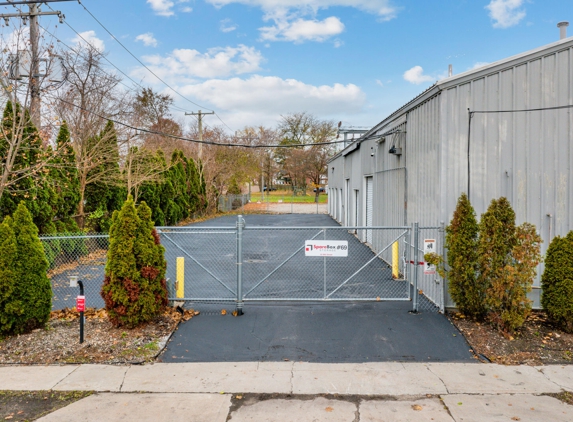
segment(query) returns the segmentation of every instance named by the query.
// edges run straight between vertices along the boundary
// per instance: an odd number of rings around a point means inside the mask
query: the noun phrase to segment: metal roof
[[[346,155],[356,148],[354,144],[363,142],[368,139],[380,129],[389,124],[397,117],[413,108],[415,106],[439,94],[442,90],[455,85],[493,73],[498,72],[500,68],[513,66],[518,63],[526,61],[531,57],[573,46],[573,37],[569,37],[564,39],[491,63],[479,68],[470,70],[438,81],[408,102],[393,112],[363,135],[334,156],[329,160],[331,161],[337,158],[341,155]],[[352,150],[346,152],[351,146]]]

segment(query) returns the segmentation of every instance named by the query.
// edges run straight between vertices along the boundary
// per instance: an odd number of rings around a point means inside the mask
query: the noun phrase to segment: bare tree
[[[126,113],[127,92],[118,89],[121,78],[104,70],[102,66],[102,53],[90,45],[81,45],[64,55],[65,65],[69,72],[68,81],[59,94],[56,104],[56,114],[68,122],[76,158],[80,188],[80,200],[77,213],[82,225],[85,214],[85,195],[87,186],[96,183],[117,183],[118,173],[109,170],[119,163],[118,151],[122,149],[123,137],[118,135],[117,130],[105,130],[109,118],[122,119]]]
[[[316,194],[317,202],[320,191],[321,176],[326,175],[328,159],[334,154],[334,148],[330,145],[322,145],[333,140],[336,134],[336,127],[333,121],[322,121],[307,113],[303,112],[283,116],[278,128],[281,138],[281,144],[287,146],[292,145],[292,148],[284,148],[277,152],[277,160],[282,166],[283,171],[287,174],[294,183],[304,186],[309,182],[316,188]]]

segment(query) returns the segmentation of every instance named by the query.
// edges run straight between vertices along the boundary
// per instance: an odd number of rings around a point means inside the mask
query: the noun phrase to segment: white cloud
[[[489,15],[493,21],[493,26],[496,28],[507,28],[518,24],[526,15],[525,10],[521,8],[525,0],[492,0],[485,8],[489,10]]]
[[[164,16],[171,16],[175,14],[172,9],[175,4],[173,1],[167,0],[147,0],[147,3],[151,5],[151,7],[157,15]]]
[[[489,64],[489,62],[476,62],[473,66],[468,69],[469,70],[474,70],[485,66]]]
[[[190,0],[178,0],[174,1],[170,0],[147,0],[147,2],[151,7],[157,15],[169,17],[174,15],[173,6],[174,8],[175,4],[188,3]],[[192,11],[192,7],[182,7],[180,11],[187,13]]]
[[[260,70],[260,64],[264,61],[261,53],[253,47],[248,47],[243,44],[236,47],[226,47],[210,49],[205,53],[190,49],[175,49],[166,56],[156,55],[142,57],[154,71],[163,77],[180,78],[215,78],[254,72]],[[146,73],[139,69],[136,74],[142,76]]]
[[[377,81],[375,81],[377,85],[381,86],[379,87],[384,87],[384,86],[383,82],[378,79],[375,80]]]
[[[290,22],[287,20],[279,19],[275,20],[276,26],[260,28],[262,40],[279,41],[283,41],[302,42],[308,40],[321,42],[344,31],[344,24],[336,17],[329,17],[321,21],[315,20],[307,20],[300,18]]]
[[[153,33],[150,32],[138,35],[135,39],[137,41],[142,41],[145,46],[151,46],[156,47],[158,44],[157,39],[154,38]]]
[[[377,15],[383,20],[389,20],[396,17],[397,9],[391,5],[391,0],[205,0],[217,7],[221,7],[229,4],[236,3],[259,7],[268,12],[272,11],[281,10],[295,9],[299,10],[304,9],[314,9],[312,10],[325,9],[335,6],[342,6],[353,7]]]
[[[417,85],[426,82],[430,82],[436,79],[431,76],[423,74],[423,68],[420,66],[415,66],[410,69],[406,71],[403,75],[404,80]]]
[[[341,40],[340,39],[336,39],[335,41],[334,39],[334,47],[337,48],[338,48],[344,45],[344,42]]]
[[[87,44],[99,51],[104,51],[105,47],[104,41],[100,39],[96,36],[96,32],[92,30],[88,31],[78,33],[80,34],[71,40],[77,45],[84,46]]]
[[[281,115],[293,112],[307,111],[323,118],[358,113],[363,110],[366,99],[364,92],[357,86],[353,84],[344,85],[338,84],[317,86],[308,84],[301,81],[270,76],[253,75],[247,79],[233,78],[224,80],[220,79],[212,79],[199,84],[192,84],[179,88],[183,95],[193,98],[202,103],[207,103],[221,112],[226,123],[233,127],[243,127],[248,124],[258,125],[262,122],[275,122],[279,120]]]
[[[220,21],[220,30],[225,33],[230,32],[231,32],[237,29],[238,27],[235,23],[234,25],[230,19],[224,19]]]

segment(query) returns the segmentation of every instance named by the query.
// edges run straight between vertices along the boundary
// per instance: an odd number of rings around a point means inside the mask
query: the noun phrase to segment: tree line
[[[198,125],[188,124],[172,115],[173,97],[150,88],[126,89],[121,78],[102,66],[103,54],[89,45],[79,45],[62,55],[68,74],[65,83],[56,89],[45,93],[42,104],[42,128],[32,125],[29,111],[30,85],[1,78],[0,104],[4,108],[0,132],[0,218],[12,214],[20,202],[24,202],[41,233],[72,232],[83,231],[108,232],[113,211],[120,209],[129,194],[136,203],[145,201],[152,210],[152,217],[156,225],[171,225],[194,216],[215,211],[218,196],[228,193],[245,193],[248,184],[271,185],[276,179],[292,186],[305,188],[320,184],[322,175],[326,174],[327,162],[335,151],[331,145],[319,145],[334,139],[336,128],[333,122],[321,120],[306,112],[284,114],[276,127],[246,127],[230,135],[220,126],[206,125],[202,138],[207,142],[235,144],[236,148],[205,144],[200,155],[198,144],[172,137],[198,138]],[[0,67],[8,66],[0,59]],[[274,148],[275,144],[290,148]],[[127,126],[113,122],[126,122]]]

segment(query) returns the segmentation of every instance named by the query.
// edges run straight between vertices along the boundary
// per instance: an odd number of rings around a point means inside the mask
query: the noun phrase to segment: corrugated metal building
[[[382,121],[334,157],[329,164],[329,213],[344,225],[367,225],[382,226],[409,225],[414,222],[433,226],[450,222],[459,195],[467,191],[478,216],[486,210],[491,200],[503,196],[507,197],[515,210],[518,224],[526,221],[535,224],[544,241],[543,253],[554,235],[564,235],[573,228],[573,115],[573,37],[571,37],[440,81]],[[534,307],[539,305],[539,290],[533,290]]]

